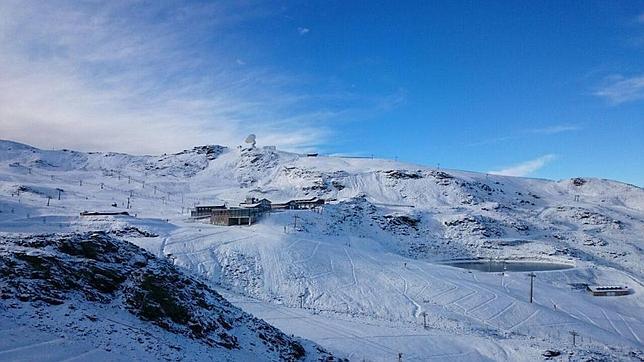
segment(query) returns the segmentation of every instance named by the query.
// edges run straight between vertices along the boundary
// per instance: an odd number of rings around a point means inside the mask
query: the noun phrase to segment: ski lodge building
[[[213,210],[210,216],[210,224],[225,226],[242,225],[250,225],[254,223],[263,215],[263,211],[257,208],[241,207],[232,207],[234,208],[218,209]]]
[[[196,206],[194,210],[191,211],[191,218],[199,219],[200,218],[208,218],[214,210],[219,210],[226,209],[226,205],[212,205],[208,206]]]
[[[309,199],[297,199],[293,200],[283,203],[278,203],[272,204],[272,209],[288,209],[293,210],[312,209],[318,206],[325,205],[325,200],[314,197]]]
[[[291,200],[284,203],[273,203],[267,199],[259,199],[252,197],[247,197],[245,201],[240,203],[238,207],[226,207],[225,205],[207,206],[197,206],[191,212],[191,218],[196,219],[201,219],[210,218],[210,224],[225,226],[242,225],[250,225],[256,222],[266,213],[279,210],[306,210],[311,209],[325,204],[325,200],[317,198]]]
[[[627,286],[588,286],[587,288],[593,296],[621,296],[630,294],[630,291]]]
[[[241,203],[240,202],[240,207],[245,208],[262,210],[263,211],[270,211],[272,207],[272,204],[270,200],[264,198],[262,199],[257,199],[253,197],[247,197],[245,201]]]

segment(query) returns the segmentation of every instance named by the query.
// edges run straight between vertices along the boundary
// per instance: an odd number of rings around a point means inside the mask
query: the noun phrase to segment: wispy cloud
[[[300,35],[304,35],[310,32],[310,29],[305,27],[298,27],[298,32]]]
[[[547,164],[556,159],[557,156],[553,154],[547,154],[532,160],[527,161],[498,170],[494,171],[489,171],[488,173],[492,174],[510,176],[526,176],[531,174],[542,168]]]
[[[600,87],[594,93],[594,95],[604,98],[611,104],[616,105],[631,101],[644,100],[644,75],[640,75],[629,77],[625,77],[621,75],[614,75],[604,79],[604,85]]]
[[[513,135],[500,136],[471,143],[467,146],[480,146],[500,143],[508,141],[521,139],[532,136],[539,135],[554,135],[569,132],[575,132],[584,129],[580,124],[560,124],[543,127],[527,129],[520,131]]]
[[[43,147],[65,147],[96,150],[114,150],[137,153],[157,153],[183,149],[196,144],[214,143],[236,145],[250,132],[258,134],[258,142],[293,150],[313,148],[328,139],[331,133],[324,125],[337,111],[319,106],[313,109],[308,104],[319,95],[300,93],[302,77],[277,72],[267,66],[250,66],[229,48],[242,49],[244,45],[235,34],[236,27],[267,15],[269,11],[240,2],[221,2],[185,7],[153,3],[144,6],[136,2],[71,2],[63,1],[39,2],[6,0],[0,4],[0,137],[22,141]]]
[[[555,125],[541,128],[537,128],[531,129],[526,131],[526,133],[535,134],[540,134],[549,135],[562,133],[567,132],[577,131],[581,130],[581,126],[577,125],[562,124],[560,125]]]

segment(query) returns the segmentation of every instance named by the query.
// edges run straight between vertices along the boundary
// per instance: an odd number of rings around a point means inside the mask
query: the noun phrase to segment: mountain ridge
[[[203,146],[173,154],[150,156],[62,151],[46,151],[23,147],[0,152],[0,232],[26,234],[102,230],[124,238],[158,256],[169,258],[176,266],[206,278],[242,306],[286,331],[312,339],[338,356],[368,356],[367,349],[347,342],[375,323],[383,326],[372,333],[392,333],[393,326],[410,328],[408,334],[426,333],[414,329],[424,311],[431,319],[432,328],[451,337],[436,336],[431,348],[422,341],[410,342],[409,352],[420,358],[437,355],[431,350],[464,352],[481,360],[533,360],[559,340],[551,326],[565,322],[599,343],[588,357],[621,359],[642,343],[639,334],[643,269],[641,236],[644,232],[644,190],[637,186],[594,178],[576,178],[557,181],[486,174],[421,166],[389,160],[308,156],[267,148],[231,148]],[[321,197],[327,204],[314,211],[289,210],[270,213],[253,225],[232,227],[215,226],[191,220],[187,211],[196,205],[236,205],[249,196],[281,202],[297,198]],[[477,273],[447,266],[445,262],[465,259],[564,264],[573,268],[539,273],[537,304],[525,301],[525,276],[521,273]],[[584,294],[579,285],[628,285],[633,293],[621,299],[594,299]],[[79,217],[83,210],[127,211],[129,216]],[[299,325],[297,321],[312,321],[326,318],[318,330]],[[394,345],[384,348],[369,344],[395,360]],[[606,355],[601,349],[616,342],[623,347]],[[360,323],[352,333],[342,332],[348,323]],[[529,343],[535,344],[522,354],[514,350]]]

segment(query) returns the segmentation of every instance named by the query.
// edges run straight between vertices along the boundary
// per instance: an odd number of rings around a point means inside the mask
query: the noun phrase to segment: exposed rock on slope
[[[48,235],[25,237],[0,237],[0,293],[2,304],[17,307],[16,301],[56,306],[81,299],[87,303],[109,304],[128,311],[142,320],[150,322],[169,332],[195,340],[214,349],[233,351],[238,350],[249,351],[268,360],[286,360],[291,361],[303,359],[330,358],[327,354],[317,348],[307,352],[301,342],[284,334],[275,328],[235,308],[205,283],[194,277],[186,276],[166,260],[160,259],[130,243],[114,238],[103,232],[86,234]]]

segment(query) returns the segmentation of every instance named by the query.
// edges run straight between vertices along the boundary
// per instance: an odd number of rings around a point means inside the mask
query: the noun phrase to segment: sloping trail
[[[22,346],[11,348],[4,350],[0,350],[0,357],[8,355],[15,352],[21,352],[27,350],[53,345],[62,344],[66,342],[66,338],[54,338],[54,339],[43,341],[31,343]]]

